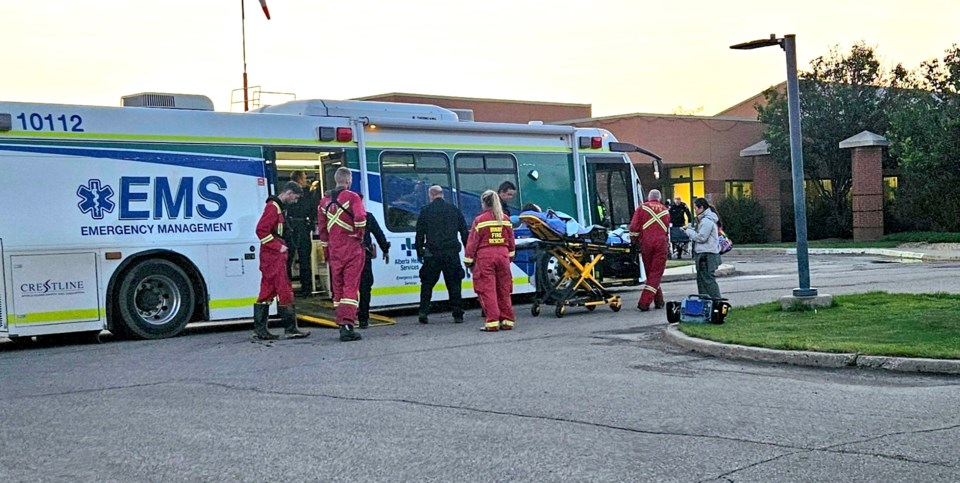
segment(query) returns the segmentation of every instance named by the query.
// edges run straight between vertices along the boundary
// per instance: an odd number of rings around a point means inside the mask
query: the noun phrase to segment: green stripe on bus
[[[162,141],[168,142],[225,143],[265,145],[299,145],[323,147],[342,147],[356,144],[351,142],[343,143],[330,142],[325,144],[317,141],[298,139],[266,138],[211,137],[207,136],[173,136],[138,134],[71,133],[31,131],[11,131],[0,137],[35,138],[43,138],[73,140],[79,139],[88,140],[114,140],[151,142]]]
[[[573,149],[563,147],[527,146],[503,145],[473,144],[423,143],[397,142],[368,142],[365,147],[370,148],[405,148],[457,150],[455,149],[478,150],[513,151],[518,152],[559,152],[570,153]]]
[[[407,285],[405,286],[397,286],[391,287],[373,288],[371,291],[371,295],[376,295],[380,296],[387,295],[396,295],[414,293],[420,293],[420,285]],[[530,277],[515,277],[513,280],[514,285],[530,283]],[[446,284],[439,283],[434,287],[434,291],[446,291]],[[473,282],[467,282],[463,284],[463,289],[473,289]]]
[[[227,299],[211,300],[209,305],[211,310],[244,307],[250,307],[257,302],[257,297],[250,297],[248,298]]]
[[[84,309],[44,312],[30,313],[21,315],[13,314],[10,322],[16,325],[67,322],[90,320],[95,320],[100,318],[100,311],[96,308]]]

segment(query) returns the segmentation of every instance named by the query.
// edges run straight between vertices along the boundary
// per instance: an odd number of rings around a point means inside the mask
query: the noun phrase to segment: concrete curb
[[[804,366],[832,368],[855,367],[914,373],[949,374],[960,374],[960,360],[927,359],[874,356],[864,356],[853,353],[830,353],[806,351],[789,351],[720,343],[688,336],[680,331],[676,324],[669,324],[664,334],[667,341],[683,349],[722,358],[767,362]]]
[[[692,280],[696,280],[696,271],[694,265],[688,266],[666,269],[660,283],[668,282]],[[715,277],[723,277],[732,275],[736,273],[736,269],[734,265],[726,264],[721,264],[715,272]]]
[[[960,261],[960,255],[954,251],[929,251],[925,252],[896,249],[874,248],[838,248],[834,249],[820,248],[809,248],[808,255],[875,255],[893,258],[935,261]],[[796,255],[796,248],[735,248],[733,253],[746,256],[783,255]]]

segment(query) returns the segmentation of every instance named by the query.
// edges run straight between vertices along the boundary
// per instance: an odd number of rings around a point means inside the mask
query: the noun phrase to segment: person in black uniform
[[[419,311],[419,323],[427,324],[433,290],[442,272],[447,289],[455,323],[463,323],[463,313],[461,297],[462,283],[465,273],[462,267],[460,257],[461,243],[467,243],[468,229],[463,215],[457,207],[444,200],[443,187],[434,184],[428,191],[430,203],[421,209],[416,225],[416,235],[415,248],[418,256],[423,262],[420,271],[421,289]],[[460,241],[456,240],[459,233]]]
[[[674,198],[674,202],[669,206],[669,210],[671,222],[671,225],[676,227],[685,228],[687,224],[692,222],[692,216],[691,212],[680,196]]]
[[[364,232],[363,243],[366,259],[361,277],[359,295],[359,304],[357,318],[360,329],[366,329],[369,325],[369,312],[371,297],[371,292],[374,281],[372,266],[372,261],[376,256],[376,248],[373,244],[373,238],[382,252],[385,263],[389,264],[389,252],[391,245],[385,236],[375,217],[368,211],[366,215],[367,224]]]
[[[516,194],[517,188],[513,182],[509,181],[505,181],[499,185],[497,192],[501,202],[501,206],[503,213],[509,217],[513,214],[509,211],[509,206]]]
[[[295,257],[299,265],[299,275],[300,289],[297,295],[305,297],[312,294],[312,284],[313,278],[311,262],[312,240],[311,234],[315,225],[317,206],[317,199],[308,193],[306,175],[304,171],[294,171],[291,175],[291,179],[303,188],[304,194],[299,201],[286,207],[285,219],[287,230],[285,237],[291,252],[287,259],[287,274],[292,280],[292,267]]]

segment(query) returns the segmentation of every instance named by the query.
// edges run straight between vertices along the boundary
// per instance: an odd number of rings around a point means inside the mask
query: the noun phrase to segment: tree
[[[898,188],[895,211],[900,219],[910,221],[916,230],[960,231],[960,49],[955,43],[945,54],[942,60],[933,59],[922,63],[916,74],[910,79],[911,95],[903,95],[898,99],[899,107],[892,111],[890,129],[887,136],[891,142],[891,151],[899,160],[901,171],[901,182]]]
[[[887,111],[894,103],[890,88],[903,84],[906,72],[900,65],[888,72],[881,67],[874,48],[861,41],[853,46],[848,54],[841,54],[836,46],[827,54],[811,61],[810,70],[799,72],[801,128],[805,177],[811,185],[816,198],[807,201],[817,208],[808,219],[808,224],[818,227],[810,236],[849,238],[852,234],[852,212],[850,198],[852,179],[850,152],[839,148],[838,143],[865,130],[877,133],[885,133],[889,124]],[[773,87],[764,92],[767,105],[757,107],[760,120],[766,124],[764,135],[774,159],[789,171],[791,167],[787,100],[785,94]]]

